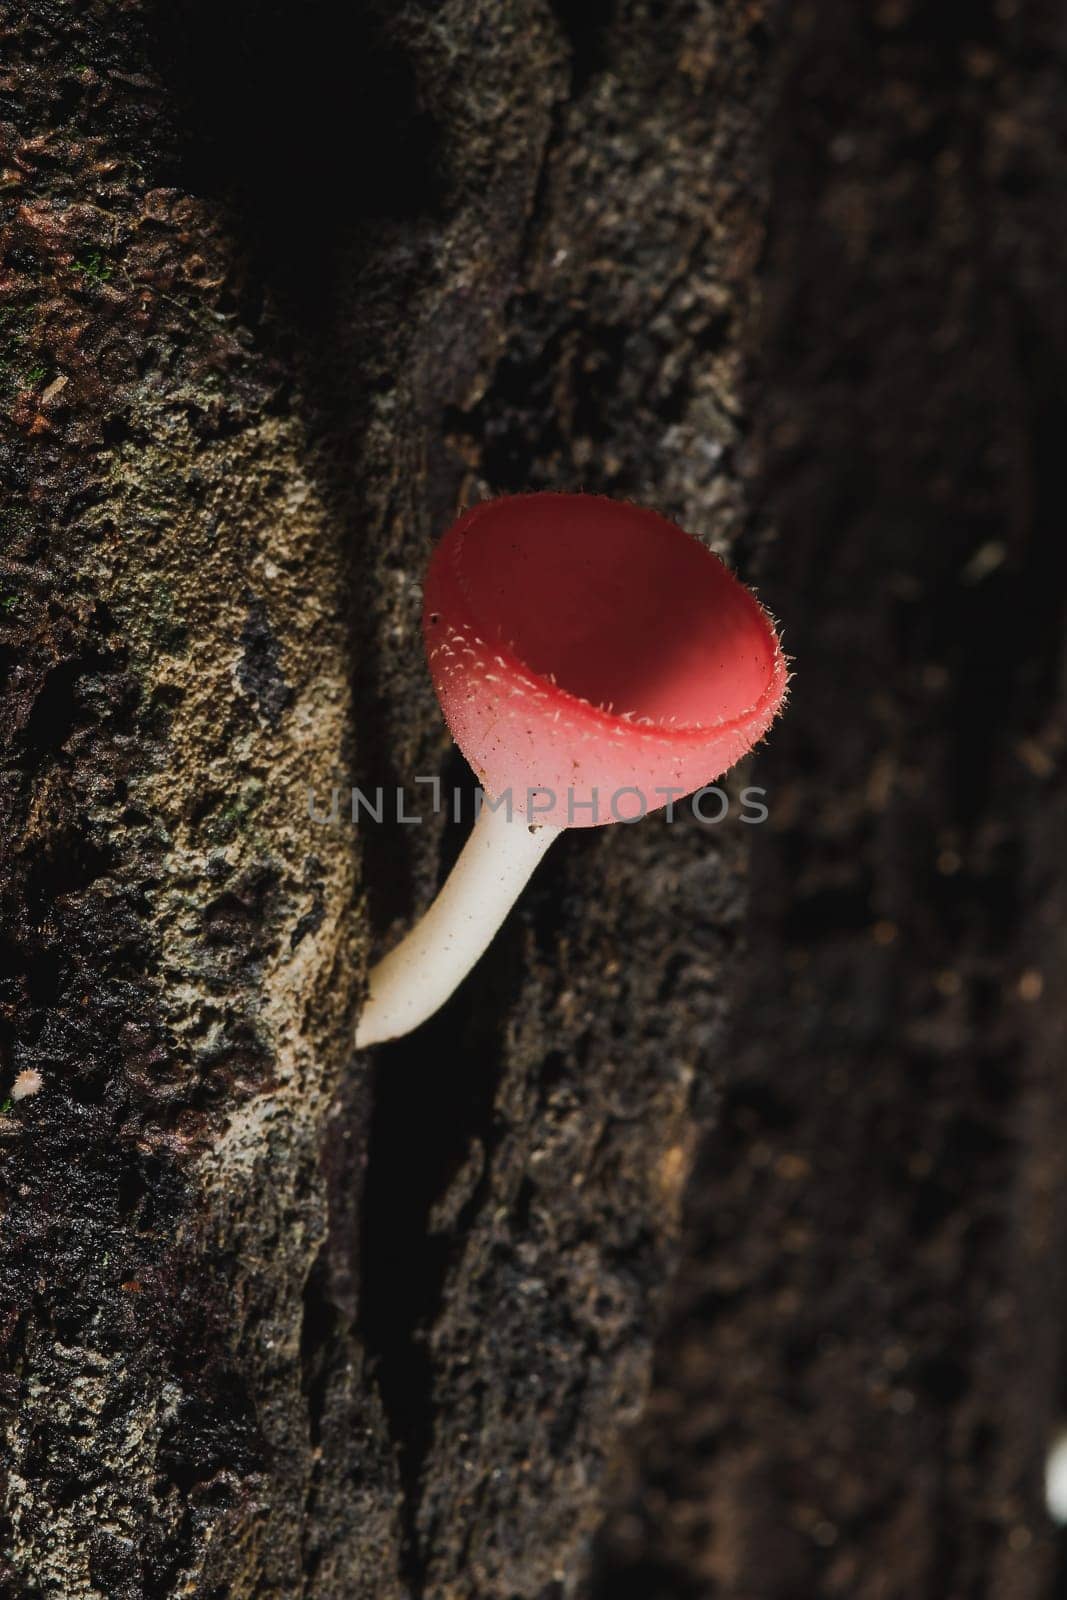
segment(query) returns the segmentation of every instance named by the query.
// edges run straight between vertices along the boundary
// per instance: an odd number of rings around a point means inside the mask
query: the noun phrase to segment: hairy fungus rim
[[[758,722],[773,708],[771,721],[784,704],[789,678],[788,663],[774,618],[755,595],[717,555],[675,523],[654,509],[608,496],[582,493],[580,497],[612,506],[626,504],[655,519],[674,534],[691,540],[712,560],[718,561],[773,643],[773,656],[766,688],[751,705],[725,718],[685,723],[615,713],[592,703],[531,666],[510,643],[498,638],[484,645],[495,653],[507,670],[513,670],[542,686],[547,696],[564,702],[574,715],[608,732],[683,741],[704,734],[717,734]],[[462,512],[445,536],[456,534],[447,557],[449,568],[475,622],[488,634],[492,631],[478,614],[460,562],[463,537],[475,521],[502,504],[523,501],[569,500],[579,496],[556,491],[544,491],[497,498],[480,503]],[[428,608],[424,612],[424,629],[436,625]],[[439,558],[440,544],[431,558]]]

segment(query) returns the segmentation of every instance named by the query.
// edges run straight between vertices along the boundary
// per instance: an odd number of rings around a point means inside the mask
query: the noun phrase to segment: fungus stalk
[[[562,830],[553,826],[531,824],[525,815],[506,806],[483,805],[468,839],[443,888],[418,924],[371,971],[368,982],[369,992],[356,1032],[356,1048],[365,1048],[409,1032],[433,1015],[447,1000],[484,953],[546,851]]]

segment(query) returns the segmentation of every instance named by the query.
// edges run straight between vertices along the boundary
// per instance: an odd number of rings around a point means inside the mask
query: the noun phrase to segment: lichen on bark
[[[473,982],[430,1030],[369,1062],[353,1057],[351,1034],[366,953],[426,900],[459,843],[445,822],[356,833],[309,816],[306,789],[458,776],[417,648],[418,582],[432,538],[465,497],[550,484],[645,497],[723,549],[748,519],[739,361],[761,228],[759,7],[682,2],[577,8],[535,0],[348,8],[93,1],[77,9],[40,1],[3,10],[3,551],[3,970],[0,987],[1,1088],[34,1067],[44,1086],[3,1116],[4,1581],[13,1597],[521,1595],[534,1600],[579,1592],[619,1426],[639,1414],[699,1102],[704,1108],[740,907],[740,843],[694,823],[568,841]]]

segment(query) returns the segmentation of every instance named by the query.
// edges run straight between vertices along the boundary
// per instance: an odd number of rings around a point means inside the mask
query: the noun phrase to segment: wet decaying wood
[[[1052,1596],[1058,1555],[1040,1509],[1040,1463],[1061,1397],[1062,721],[1063,37],[1051,5],[801,4],[779,13],[754,0],[413,0],[408,4],[275,0],[0,4],[0,451],[0,794],[0,1095],[38,1083],[0,1113],[0,1393],[4,1599],[522,1597]],[[470,785],[444,734],[418,644],[419,580],[433,539],[464,501],[533,487],[584,488],[655,503],[755,576],[799,663],[791,712],[744,782],[767,786],[770,821],[583,830],[560,842],[477,974],[427,1029],[360,1059],[350,1043],[367,960],[424,905],[459,850],[466,824],[345,821],[350,786],[404,790],[409,814],[427,811],[425,776]]]

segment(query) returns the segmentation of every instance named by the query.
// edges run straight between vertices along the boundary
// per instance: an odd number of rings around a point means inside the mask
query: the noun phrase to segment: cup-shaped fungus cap
[[[466,512],[447,532],[433,553],[424,588],[424,637],[433,680],[450,730],[489,796],[497,800],[510,791],[514,808],[557,827],[594,825],[644,814],[708,783],[740,759],[764,734],[783,703],[787,668],[773,623],[753,596],[715,555],[673,523],[649,509],[586,494],[536,493],[483,503]]]

